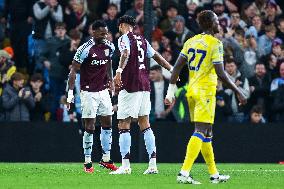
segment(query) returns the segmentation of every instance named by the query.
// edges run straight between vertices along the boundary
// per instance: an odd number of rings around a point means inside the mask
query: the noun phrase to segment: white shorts
[[[109,93],[107,89],[97,92],[95,92],[81,91],[80,95],[81,99],[81,106],[82,114],[82,118],[96,118],[97,115],[108,116],[106,115],[111,115],[113,114],[112,110],[112,106],[111,99]]]
[[[138,118],[138,116],[142,116],[149,115],[151,110],[150,93],[149,91],[141,91],[130,93],[129,93],[125,90],[123,90],[119,92],[118,99],[118,104],[117,119],[125,119],[129,117],[136,118]]]

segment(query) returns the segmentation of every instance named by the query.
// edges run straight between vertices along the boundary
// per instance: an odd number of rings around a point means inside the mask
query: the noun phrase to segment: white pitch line
[[[256,169],[258,170],[252,169],[246,169],[242,170],[238,169],[233,169],[231,170],[223,170],[221,171],[228,172],[284,172],[284,168],[282,171],[282,169],[280,170],[276,170],[262,169]]]

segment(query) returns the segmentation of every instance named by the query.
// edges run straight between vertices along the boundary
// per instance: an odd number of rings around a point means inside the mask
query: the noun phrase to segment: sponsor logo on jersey
[[[107,63],[109,61],[107,60],[93,60],[91,63],[91,65],[103,65]]]

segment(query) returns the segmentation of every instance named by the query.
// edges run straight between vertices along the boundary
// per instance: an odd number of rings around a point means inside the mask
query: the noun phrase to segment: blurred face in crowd
[[[24,79],[20,79],[22,80],[14,80],[13,82],[13,86],[18,89],[23,88],[24,84]]]
[[[252,112],[250,116],[251,120],[252,121],[250,122],[255,124],[260,123],[262,116],[262,114],[260,114],[262,113]]]
[[[161,42],[164,48],[166,48],[170,45],[170,41],[167,37],[163,36],[162,37],[162,41]]]
[[[70,45],[75,47],[78,48],[79,45],[81,40],[79,39],[71,39],[70,43],[72,44]]]
[[[56,27],[55,32],[56,36],[60,38],[64,38],[64,37],[66,33],[66,29],[64,27],[60,26],[58,27]]]
[[[228,62],[227,64],[226,62],[225,68],[226,72],[230,75],[231,75],[231,76],[236,74],[237,68],[235,63],[233,62]]]
[[[220,4],[215,4],[213,7],[214,12],[219,16],[223,14],[225,8],[224,5]]]
[[[235,12],[231,14],[231,22],[233,26],[235,26],[239,25],[240,19],[240,14]]]
[[[256,64],[256,66],[255,71],[257,76],[259,77],[263,77],[266,73],[266,69],[264,64]]]
[[[254,27],[258,30],[260,30],[262,25],[262,21],[260,17],[258,16],[254,16],[252,19],[252,23]]]
[[[280,77],[283,78],[284,78],[284,62],[282,62],[280,66]]]
[[[151,46],[152,44],[152,46],[155,51],[159,51],[160,47],[159,42],[157,41],[152,41]]]
[[[176,9],[173,7],[168,10],[167,11],[167,17],[171,19],[173,19],[177,16],[178,12],[177,9]]]
[[[173,61],[172,60],[172,55],[170,51],[166,51],[162,52],[162,55],[165,59],[166,60],[169,62]]]
[[[104,39],[105,40],[107,38],[109,31],[108,33],[108,28],[106,27],[100,27],[97,29],[93,30],[93,37],[95,40],[96,41],[100,43],[102,43]]]
[[[79,14],[83,13],[84,9],[84,5],[83,1],[81,2],[76,2],[76,0],[72,7],[74,12],[79,13]]]
[[[154,8],[159,7],[160,7],[161,2],[159,1],[161,0],[153,0],[153,6]]]
[[[135,8],[141,10],[143,10],[144,2],[144,0],[135,0]]]
[[[270,57],[269,62],[269,66],[271,69],[276,67],[277,65],[277,59],[275,55],[271,54]]]
[[[107,13],[110,17],[115,18],[116,17],[118,12],[117,7],[113,6],[111,6],[107,9]]]
[[[280,31],[284,33],[284,20],[281,20],[279,23],[278,27]]]
[[[277,56],[281,56],[282,52],[281,45],[276,44],[278,45],[273,45],[272,50],[273,54]]]
[[[276,7],[272,5],[268,5],[265,10],[266,10],[267,15],[270,16],[275,16],[276,14]]]
[[[43,85],[43,81],[39,80],[35,81],[31,81],[30,83],[34,91],[38,91],[41,87]]]
[[[149,77],[150,80],[154,82],[162,80],[163,77],[162,72],[161,70],[150,70]]]
[[[245,14],[248,18],[252,18],[257,15],[257,9],[252,3],[247,9],[246,8],[244,12]]]
[[[192,12],[196,12],[195,11],[197,7],[197,4],[193,2],[191,2],[187,4],[187,7],[188,11]]]
[[[269,37],[267,38],[274,39],[276,35],[276,31],[274,30],[270,30],[272,31],[266,32],[266,35]]]
[[[175,28],[178,33],[181,32],[181,34],[184,30],[184,22],[182,21],[176,21],[175,24]]]

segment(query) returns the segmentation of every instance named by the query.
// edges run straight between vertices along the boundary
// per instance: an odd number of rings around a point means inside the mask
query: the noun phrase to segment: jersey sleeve
[[[127,35],[125,34],[121,36],[118,40],[118,47],[120,52],[121,52],[126,49],[129,51],[130,51],[130,41]]]
[[[111,50],[110,57],[112,57],[115,51],[115,46],[112,42],[111,45]]]
[[[146,39],[147,47],[147,56],[148,58],[152,58],[155,54],[156,51],[154,50],[147,40]]]
[[[184,45],[182,51],[181,49],[180,56],[182,56],[187,59],[185,60],[188,60],[188,42],[184,43]]]
[[[78,63],[82,64],[87,56],[88,56],[88,45],[86,44],[84,44],[78,48],[74,56],[73,60],[77,62]]]
[[[219,64],[223,63],[223,57],[224,53],[223,46],[222,42],[219,41],[212,49],[212,63],[215,64]]]

